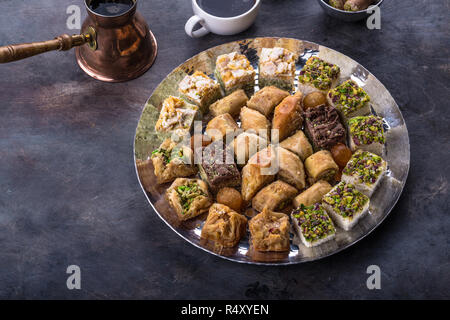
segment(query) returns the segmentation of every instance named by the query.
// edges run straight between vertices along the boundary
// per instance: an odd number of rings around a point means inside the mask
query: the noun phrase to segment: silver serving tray
[[[144,107],[136,132],[134,147],[136,169],[141,186],[151,206],[163,221],[177,234],[198,248],[225,259],[242,263],[270,265],[285,265],[317,260],[334,254],[354,244],[369,234],[386,218],[400,197],[408,175],[410,160],[410,147],[408,133],[401,111],[389,92],[378,79],[356,61],[334,50],[311,42],[288,38],[256,38],[232,42],[208,49],[189,59],[174,70],[162,81],[152,94]],[[386,135],[387,141],[385,158],[388,162],[389,168],[388,173],[371,199],[370,211],[350,232],[338,228],[335,239],[313,248],[307,248],[293,239],[290,252],[281,253],[263,253],[254,251],[249,244],[249,236],[243,238],[237,247],[230,249],[224,249],[200,238],[202,224],[206,218],[207,213],[191,220],[183,222],[179,221],[175,213],[170,207],[164,197],[164,193],[170,184],[157,185],[150,158],[152,151],[158,147],[165,137],[155,132],[154,128],[163,100],[169,95],[177,96],[177,86],[184,76],[198,70],[213,76],[216,58],[221,54],[237,51],[246,55],[257,72],[259,50],[264,47],[276,47],[283,47],[297,53],[300,57],[297,64],[297,74],[309,57],[314,55],[337,65],[341,68],[339,83],[349,78],[355,80],[371,97],[372,111],[385,119]]]

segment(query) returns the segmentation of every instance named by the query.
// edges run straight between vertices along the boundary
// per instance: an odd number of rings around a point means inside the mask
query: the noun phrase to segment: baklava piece
[[[243,89],[249,96],[254,92],[255,80],[255,72],[246,56],[233,51],[232,53],[220,55],[217,59],[216,62],[215,76],[221,85],[226,95],[227,95],[238,89]]]
[[[242,186],[241,191],[242,197],[244,201],[250,201],[259,190],[271,182],[275,179],[276,168],[272,168],[272,163],[274,159],[273,151],[271,147],[269,147],[254,154],[249,160],[247,164],[243,167],[242,172]]]
[[[302,130],[299,130],[293,135],[282,141],[280,144],[281,147],[290,151],[298,155],[301,159],[303,161],[311,155],[313,154],[313,149],[308,139]]]
[[[262,48],[259,60],[259,87],[261,88],[272,85],[287,90],[292,90],[294,86],[295,73],[296,69],[295,65],[297,57],[294,53],[286,49],[279,47],[272,48]]]
[[[280,142],[292,134],[297,130],[301,129],[303,121],[302,112],[302,107],[301,103],[302,99],[302,92],[298,92],[292,96],[287,97],[275,108],[272,123],[272,130],[278,130],[278,138]]]
[[[334,107],[323,105],[317,107],[308,109],[305,112],[305,131],[313,145],[315,151],[324,149],[329,150],[335,145],[339,143],[346,144],[346,130],[342,124],[338,113]]]
[[[321,203],[324,195],[331,191],[332,187],[327,181],[320,180],[294,198],[293,203],[296,208],[302,205],[309,206],[317,203]]]
[[[268,117],[272,114],[275,107],[285,98],[289,96],[289,92],[285,91],[273,86],[267,86],[256,92],[247,103],[247,106],[252,109],[256,110],[262,114],[266,117]]]
[[[205,132],[212,140],[212,141],[221,140],[229,136],[233,136],[239,128],[236,122],[230,114],[227,113],[217,116],[208,122]]]
[[[368,212],[370,199],[369,198],[357,190],[354,185],[343,182],[340,182],[328,193],[323,198],[323,205],[332,218],[338,226],[347,231],[351,229],[358,221],[361,218]]]
[[[338,77],[340,72],[340,68],[335,65],[325,61],[317,57],[313,56],[307,60],[305,65],[300,72],[299,77],[299,89],[305,96],[310,93],[314,91],[321,91],[325,93],[331,88],[336,81]]]
[[[387,162],[377,155],[366,151],[358,150],[353,155],[342,172],[342,181],[355,185],[357,189],[367,196],[370,197],[380,183],[387,170]]]
[[[211,114],[215,117],[224,114],[228,113],[234,118],[238,117],[240,112],[241,108],[245,106],[248,100],[248,98],[244,91],[240,89],[235,91],[229,95],[217,101],[210,105],[209,109]]]
[[[383,155],[384,148],[386,140],[383,125],[383,119],[380,117],[371,115],[369,116],[361,116],[352,118],[348,121],[348,125],[350,140],[350,147],[353,152],[359,149],[380,155]]]
[[[348,119],[352,117],[365,115],[370,113],[370,107],[369,103],[370,99],[369,95],[353,80],[348,80],[343,83],[335,88],[329,91],[327,95],[327,99],[329,104],[337,109],[341,115],[343,119]]]
[[[155,128],[156,131],[168,133],[173,132],[180,136],[188,134],[193,126],[194,121],[199,117],[199,110],[198,106],[191,104],[180,98],[172,96],[170,96],[164,100]]]
[[[181,177],[187,177],[197,173],[197,169],[193,164],[192,150],[187,146],[176,143],[169,138],[161,144],[159,148],[153,151],[151,158],[154,168],[154,172],[156,176],[158,184],[161,184],[172,181],[176,178]]]
[[[241,177],[238,169],[234,161],[234,156],[232,151],[230,148],[226,148],[220,140],[212,143],[203,149],[201,161],[199,165],[199,171],[203,180],[207,182],[212,191],[215,192],[224,187],[236,187],[241,185]]]
[[[302,242],[307,247],[312,247],[317,246],[334,238],[335,237],[336,231],[332,221],[326,212],[324,208],[320,203],[318,203],[308,206],[302,205],[292,211],[291,216],[295,230]]]
[[[202,229],[201,236],[202,238],[214,241],[216,243],[220,244],[224,247],[233,247],[237,245],[246,232],[247,221],[246,217],[236,212],[227,206],[219,203],[214,203],[209,209],[209,213],[205,223]]]
[[[264,115],[257,111],[253,109],[247,107],[243,107],[240,112],[241,128],[245,131],[250,131],[250,132],[261,136],[265,139],[270,140],[270,126],[271,126],[270,122]]]
[[[278,180],[260,190],[252,200],[252,207],[256,210],[261,212],[265,209],[272,210],[281,210],[290,205],[292,200],[298,192],[296,188],[282,181]]]
[[[279,147],[276,150],[279,152],[277,153],[279,169],[278,174],[278,178],[294,186],[299,190],[304,189],[306,185],[305,172],[303,163],[298,156],[291,152],[283,148]]]
[[[212,203],[212,199],[209,193],[206,183],[199,179],[177,178],[166,192],[166,197],[170,205],[176,212],[180,220],[184,221],[195,217],[207,211]]]
[[[235,155],[236,161],[238,165],[245,165],[249,159],[251,157],[257,152],[267,147],[268,143],[266,139],[255,134],[248,132],[243,132],[236,137],[233,142],[232,147]]]
[[[272,211],[265,209],[249,221],[249,228],[251,235],[251,242],[254,250],[266,252],[267,251],[288,251],[290,248],[289,232],[290,228],[289,217],[282,213]]]
[[[210,78],[202,72],[196,71],[191,75],[187,75],[179,84],[178,90],[183,98],[192,103],[197,105],[200,109],[203,114],[208,113],[208,108],[212,103],[221,98],[221,91],[220,86],[217,82]]]
[[[307,173],[309,177],[309,182],[312,184],[322,179],[331,182],[333,181],[335,176],[339,169],[338,165],[335,162],[330,152],[326,150],[322,150],[315,153],[309,157],[305,161],[305,166]]]

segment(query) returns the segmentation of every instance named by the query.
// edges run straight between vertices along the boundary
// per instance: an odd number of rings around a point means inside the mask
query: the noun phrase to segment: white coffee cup
[[[261,0],[255,0],[254,6],[248,11],[238,16],[226,18],[214,16],[205,11],[197,4],[197,0],[192,0],[192,6],[195,15],[188,20],[185,26],[185,30],[188,35],[194,38],[202,37],[210,32],[220,35],[231,35],[239,33],[250,27],[256,19],[259,9]],[[194,31],[194,27],[199,23],[202,27],[199,29]]]

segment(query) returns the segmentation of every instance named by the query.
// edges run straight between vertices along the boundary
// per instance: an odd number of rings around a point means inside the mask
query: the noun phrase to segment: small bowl
[[[371,14],[367,13],[368,9],[359,11],[346,11],[338,9],[335,8],[330,5],[329,6],[328,0],[318,0],[319,3],[325,12],[329,15],[338,19],[349,22],[359,21],[365,19],[367,19]],[[379,7],[383,2],[385,0],[378,0],[374,5]]]

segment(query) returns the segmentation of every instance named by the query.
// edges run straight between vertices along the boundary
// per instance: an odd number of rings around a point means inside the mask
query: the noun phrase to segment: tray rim
[[[343,55],[356,63],[376,79],[392,99],[399,112],[400,116],[405,128],[407,140],[407,163],[405,176],[401,183],[401,190],[393,201],[391,206],[387,209],[385,215],[369,230],[354,241],[340,247],[334,251],[318,257],[310,257],[297,261],[281,261],[267,262],[243,260],[238,260],[209,250],[194,242],[179,232],[167,221],[160,214],[150,199],[147,192],[144,187],[139,176],[136,159],[136,136],[139,124],[145,109],[151,98],[161,85],[165,78],[156,86],[146,101],[142,110],[136,128],[133,143],[133,155],[135,171],[139,183],[144,194],[152,209],[165,224],[180,237],[192,245],[208,253],[226,260],[242,264],[269,266],[282,266],[295,265],[309,262],[318,261],[339,253],[361,241],[378,228],[391,213],[403,193],[404,187],[408,179],[410,167],[410,143],[409,134],[405,120],[399,106],[390,92],[382,82],[371,72],[357,61],[347,55],[336,50],[312,41],[288,37],[276,37],[272,36],[266,37],[258,36],[260,37],[247,38],[226,42],[201,51],[187,59],[170,71],[166,77],[175,70],[179,69],[183,65],[190,60],[198,56],[204,52],[230,43],[253,41],[257,39],[290,39],[305,42],[328,49]]]

